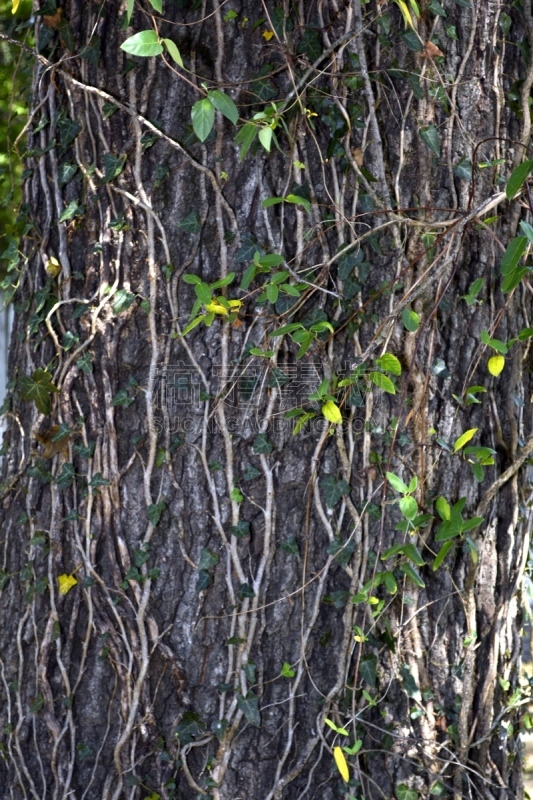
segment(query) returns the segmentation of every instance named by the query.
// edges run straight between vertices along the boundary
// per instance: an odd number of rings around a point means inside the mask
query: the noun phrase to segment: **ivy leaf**
[[[163,47],[159,40],[157,33],[153,30],[145,30],[138,33],[127,39],[120,47],[129,54],[142,57],[148,57],[160,55],[163,51]]]
[[[343,496],[349,494],[349,486],[347,482],[343,480],[337,481],[333,475],[327,475],[321,482],[321,486],[324,492],[326,504],[329,508],[333,508],[341,498]]]
[[[202,548],[199,561],[198,568],[200,571],[209,569],[215,566],[219,563],[219,556],[215,553],[211,552],[208,548]]]
[[[194,741],[197,737],[201,736],[206,726],[197,713],[190,711],[185,711],[180,722],[172,734],[183,744],[188,744]]]
[[[178,227],[188,233],[196,234],[201,230],[202,226],[201,219],[197,211],[192,211],[178,222]],[[183,280],[188,283],[195,283],[200,282],[200,279],[195,276],[184,276]],[[195,278],[196,280],[191,280],[187,278]]]
[[[112,309],[114,314],[117,315],[128,309],[131,306],[135,299],[135,295],[131,293],[124,289],[119,289],[116,293],[113,300]]]
[[[506,186],[506,197],[510,200],[514,198],[521,188],[529,175],[533,169],[533,160],[526,160],[515,169],[511,174]]]
[[[84,214],[84,206],[80,204],[77,198],[68,204],[59,217],[58,222],[61,223],[69,220],[76,216],[80,216]]]
[[[118,177],[122,171],[127,158],[126,154],[118,158],[111,153],[105,153],[103,158],[104,166],[104,175],[101,180],[102,185],[108,183]]]
[[[204,142],[209,135],[214,124],[215,110],[211,100],[207,98],[203,98],[194,104],[191,111],[191,118],[194,131],[200,141]]]
[[[261,718],[259,710],[258,699],[257,695],[250,691],[246,696],[240,695],[237,696],[237,705],[249,722],[256,727],[260,727],[261,723]]]
[[[51,400],[50,395],[53,393],[58,393],[59,389],[51,382],[52,376],[48,371],[41,369],[36,369],[31,377],[27,376],[23,376],[19,381],[20,394],[23,400],[28,401],[33,401],[40,412],[46,415],[50,414],[51,406]]]
[[[65,595],[78,583],[77,579],[72,575],[63,574],[58,576],[59,594]]]
[[[182,68],[184,68],[183,61],[179,50],[175,43],[171,39],[165,38],[163,42],[167,49],[171,57],[176,64]]]
[[[238,110],[233,100],[226,94],[219,90],[213,90],[208,93],[208,98],[214,107],[235,125],[238,123]]]
[[[240,539],[250,535],[250,522],[243,520],[239,520],[236,526],[231,526],[230,530],[232,534],[238,539]]]
[[[438,158],[441,154],[439,137],[437,129],[434,125],[429,125],[429,126],[421,128],[419,132],[422,139],[429,148]]]
[[[500,269],[502,275],[508,275],[514,271],[526,249],[528,239],[524,236],[517,236],[509,244],[506,249],[501,262]]]
[[[60,490],[64,490],[70,487],[75,477],[75,470],[73,464],[69,463],[64,463],[62,469],[62,471],[58,477],[56,478],[55,483]]]
[[[361,676],[373,690],[376,686],[376,672],[377,658],[374,654],[361,658],[359,669]]]
[[[273,448],[273,444],[269,441],[266,433],[258,433],[254,440],[253,447],[253,452],[257,454],[268,454],[272,452]]]
[[[396,787],[396,794],[397,800],[418,800],[419,794],[416,790],[410,789],[404,784],[401,784]]]
[[[156,504],[152,504],[147,507],[147,515],[150,522],[154,527],[157,526],[163,513],[166,509],[166,503],[162,501]]]

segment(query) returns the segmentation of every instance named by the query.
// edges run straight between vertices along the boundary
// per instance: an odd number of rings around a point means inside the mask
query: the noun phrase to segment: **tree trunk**
[[[16,314],[10,356],[11,389],[3,468],[0,670],[1,788],[6,798],[285,800],[350,798],[521,798],[523,794],[520,737],[520,588],[529,549],[529,486],[520,470],[533,446],[528,334],[501,352],[531,321],[528,277],[503,295],[499,262],[520,221],[529,219],[528,190],[510,203],[503,192],[511,171],[528,156],[533,34],[529,0],[511,10],[498,0],[451,0],[397,3],[166,0],[161,16],[146,2],[136,5],[127,31],[125,3],[48,2],[36,14],[36,59],[23,217],[28,224],[4,286],[12,286]],[[238,142],[226,101],[216,94],[214,129],[202,144],[191,127],[191,107],[216,88],[235,101],[240,113]],[[119,48],[126,38],[153,28],[178,45],[186,70],[167,55],[132,57]],[[259,132],[244,159],[242,140]],[[447,539],[445,521],[463,519]]]

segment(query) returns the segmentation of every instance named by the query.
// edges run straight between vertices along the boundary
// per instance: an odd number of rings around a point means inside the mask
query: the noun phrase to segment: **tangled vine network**
[[[0,286],[15,310],[3,451],[0,593],[0,794],[8,798],[282,800],[419,800],[435,797],[500,799],[523,796],[521,731],[533,727],[527,710],[531,682],[519,671],[522,579],[527,569],[531,515],[528,471],[533,445],[531,386],[533,204],[530,183],[533,22],[530,0],[505,5],[501,0],[108,0],[36,0],[32,13],[14,0],[12,21],[1,42],[34,66],[30,113],[12,148],[24,159],[23,198],[1,254],[7,270]]]

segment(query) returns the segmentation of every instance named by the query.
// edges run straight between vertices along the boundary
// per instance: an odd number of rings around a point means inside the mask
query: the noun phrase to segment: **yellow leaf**
[[[52,256],[48,260],[46,264],[45,269],[47,273],[50,277],[54,279],[61,273],[62,267],[58,259]]]
[[[489,371],[492,376],[497,376],[501,373],[504,368],[505,364],[505,359],[503,355],[497,355],[490,358],[487,365]]]
[[[262,35],[266,42],[270,41],[273,37],[274,36],[274,32],[270,30],[266,30],[264,31],[263,31]]]
[[[12,13],[13,15],[16,14],[20,4],[20,0],[13,0],[12,3]]]
[[[58,577],[59,590],[60,594],[65,595],[78,583],[77,579],[72,575],[63,574]]]
[[[206,305],[206,310],[210,313],[221,315],[228,315],[231,309],[236,310],[242,306],[242,300],[234,299],[227,301],[230,309],[226,308],[218,299],[214,299],[214,300],[207,304]]]
[[[466,431],[458,437],[454,444],[453,452],[456,453],[467,443],[471,440],[478,430],[478,428],[474,428]]]
[[[339,408],[332,400],[328,400],[322,407],[322,413],[326,419],[330,422],[334,424],[338,424],[342,423],[342,416],[341,412]]]
[[[399,8],[401,12],[404,19],[406,29],[409,26],[414,29],[414,27],[410,13],[407,5],[404,0],[395,0],[395,1]]]
[[[335,746],[333,751],[334,759],[337,767],[344,781],[348,784],[349,778],[349,771],[347,762],[341,747]]]

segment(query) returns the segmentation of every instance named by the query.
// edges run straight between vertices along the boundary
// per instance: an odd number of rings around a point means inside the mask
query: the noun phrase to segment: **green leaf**
[[[374,655],[370,655],[362,658],[359,667],[359,672],[364,681],[373,689],[376,687],[376,675],[377,657]]]
[[[521,189],[527,178],[533,169],[533,160],[526,160],[515,169],[511,174],[506,186],[506,193],[507,199],[511,200],[519,191]]]
[[[162,0],[149,0],[152,6],[156,12],[161,13],[162,13]]]
[[[530,270],[526,267],[518,268],[506,276],[502,284],[502,293],[508,293],[514,290],[520,283],[524,277]]]
[[[258,433],[254,440],[253,447],[253,452],[257,454],[268,454],[272,452],[273,448],[273,444],[269,441],[266,433]]]
[[[397,393],[395,387],[392,381],[386,376],[379,372],[371,372],[369,375],[370,380],[379,388],[389,393],[393,394]]]
[[[235,138],[236,144],[240,145],[240,161],[244,160],[258,132],[258,127],[252,123],[246,123],[237,134]]]
[[[454,444],[453,448],[453,452],[456,453],[469,441],[470,441],[477,432],[479,428],[474,428],[466,431],[458,437]]]
[[[444,497],[441,496],[437,498],[436,503],[435,502],[436,509],[441,519],[445,521],[450,520],[451,516],[451,512],[450,505]]]
[[[414,583],[421,588],[425,588],[425,584],[424,582],[418,573],[411,565],[407,563],[400,564],[400,570]]]
[[[406,519],[413,520],[418,514],[418,506],[416,500],[412,496],[408,495],[400,499],[399,504],[400,510]]]
[[[311,205],[309,200],[296,194],[289,194],[284,198],[286,202],[296,204],[302,205],[309,214],[311,210]]]
[[[181,335],[184,336],[188,334],[192,330],[203,321],[206,319],[206,315],[199,315],[189,323],[183,331]]]
[[[321,482],[321,486],[324,492],[325,500],[328,507],[333,508],[341,498],[343,496],[349,494],[350,489],[346,481],[342,480],[337,481],[334,475],[327,475]]]
[[[525,236],[514,237],[507,247],[501,262],[500,268],[502,275],[507,275],[513,272],[517,266],[526,248],[528,240]]]
[[[103,158],[104,168],[104,174],[101,180],[102,185],[108,183],[118,177],[122,171],[127,158],[126,154],[118,158],[111,153],[105,153]]]
[[[55,483],[60,490],[65,490],[71,486],[75,478],[76,473],[73,464],[69,463],[64,463],[60,475],[56,478]]]
[[[127,0],[126,13],[126,26],[129,28],[134,8],[134,0]]]
[[[290,323],[272,332],[270,335],[272,337],[283,336],[281,335],[289,334],[299,329],[303,329],[302,323]]]
[[[195,103],[192,108],[191,113],[192,122],[194,131],[198,138],[203,142],[206,140],[214,124],[215,110],[211,101],[207,98],[203,98]]]
[[[19,388],[22,399],[26,401],[33,401],[39,412],[46,415],[50,414],[51,406],[51,400],[50,395],[53,393],[58,393],[59,389],[52,383],[52,376],[48,371],[41,369],[34,370],[32,377],[24,376],[19,379]]]
[[[259,704],[257,695],[250,691],[246,696],[241,695],[237,695],[237,705],[249,722],[256,727],[260,727],[261,723],[261,718],[259,708]]]
[[[421,128],[419,132],[422,139],[429,148],[438,158],[441,154],[439,137],[437,128],[433,125],[429,125],[429,126]]]
[[[71,219],[76,216],[84,215],[84,206],[79,203],[79,199],[77,198],[69,203],[69,204],[63,211],[60,216],[58,220],[59,223],[67,221]]]
[[[180,743],[183,745],[193,742],[196,738],[201,736],[206,727],[205,725],[197,713],[190,711],[185,711],[180,722],[173,732],[174,737],[179,739]]]
[[[393,488],[400,493],[405,495],[409,493],[409,488],[399,477],[394,474],[390,472],[386,472],[387,479]]]
[[[121,406],[128,407],[134,402],[134,398],[130,397],[126,389],[120,389],[114,396],[111,401],[111,406],[116,407]]]
[[[279,294],[279,289],[277,285],[273,283],[269,283],[266,287],[266,294],[268,299],[270,303],[274,304],[277,302]]]
[[[219,556],[215,553],[206,548],[202,548],[201,551],[200,558],[198,566],[198,570],[207,570],[215,566],[219,563]]]
[[[281,676],[283,677],[290,678],[294,677],[296,673],[288,662],[284,662],[283,667],[282,665]]]
[[[397,357],[392,354],[386,353],[376,359],[376,364],[379,368],[388,373],[396,376],[400,376],[402,371],[401,363]]]
[[[239,115],[238,114],[238,110],[233,100],[226,94],[219,90],[213,90],[208,93],[208,98],[216,109],[220,112],[235,125],[237,124]]]
[[[240,520],[235,526],[231,526],[230,530],[232,534],[238,539],[240,539],[250,535],[250,523],[244,520]]]
[[[166,502],[162,501],[156,504],[152,504],[147,507],[147,515],[150,522],[154,527],[158,525],[161,517],[166,508]]]
[[[258,136],[260,142],[266,151],[270,153],[271,146],[273,134],[272,128],[268,127],[262,127],[259,131]]]
[[[204,304],[209,304],[212,299],[212,293],[210,288],[207,283],[202,282],[195,284],[195,292],[198,299]]]
[[[436,571],[440,566],[444,560],[449,551],[454,547],[454,542],[452,538],[444,543],[433,562],[433,571]]]
[[[76,173],[78,169],[77,164],[69,163],[65,162],[59,166],[58,171],[59,185],[63,186],[69,183]]]
[[[392,571],[388,570],[383,575],[383,581],[385,586],[387,590],[390,594],[395,594],[398,588],[396,579]]]
[[[399,784],[395,789],[397,800],[418,800],[419,794],[416,790],[410,789],[404,784]]]
[[[197,211],[191,211],[178,222],[178,227],[183,230],[189,233],[194,234],[198,233],[202,227],[201,219]],[[189,280],[184,276],[184,280],[189,283],[195,283],[199,282],[199,279],[195,281]]]
[[[178,48],[174,42],[170,39],[166,38],[162,40],[168,51],[170,56],[176,64],[182,68],[184,68],[184,66],[182,58]]]
[[[419,315],[415,312],[407,308],[405,308],[402,313],[402,321],[405,328],[410,332],[414,332],[418,329],[419,325]]]
[[[261,204],[262,207],[265,208],[282,203],[285,199],[281,197],[270,197],[265,199],[264,199]]]
[[[520,226],[523,232],[526,236],[531,244],[533,244],[533,228],[530,224],[525,221],[521,221]]]
[[[402,553],[413,563],[417,566],[423,566],[425,563],[417,547],[412,543],[408,543],[403,546]]]
[[[159,40],[157,33],[153,30],[145,30],[138,33],[127,39],[120,47],[126,52],[136,56],[147,57],[160,55],[163,51],[163,47]]]
[[[119,289],[114,296],[112,306],[113,313],[117,315],[128,309],[131,306],[135,299],[135,295],[131,293],[124,289]]]

